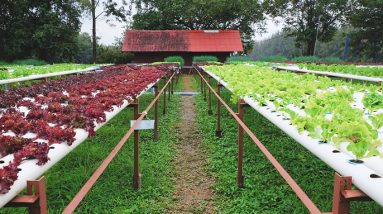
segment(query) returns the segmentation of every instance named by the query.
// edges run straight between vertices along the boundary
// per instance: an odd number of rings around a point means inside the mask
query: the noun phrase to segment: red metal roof
[[[201,30],[128,30],[126,34],[123,44],[122,50],[132,52],[170,52],[168,51],[177,52],[234,52],[236,51],[243,52],[243,47],[240,36],[240,32],[237,30],[211,30],[207,31]]]

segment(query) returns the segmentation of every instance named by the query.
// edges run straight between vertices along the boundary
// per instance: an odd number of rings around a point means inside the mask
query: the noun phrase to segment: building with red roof
[[[209,55],[216,56],[222,63],[231,53],[238,52],[244,52],[239,30],[127,30],[123,44],[122,51],[131,52],[135,55],[133,62],[136,63],[147,63],[159,61],[163,61],[165,57],[178,55],[183,57],[185,61],[185,65],[191,65],[193,56]]]

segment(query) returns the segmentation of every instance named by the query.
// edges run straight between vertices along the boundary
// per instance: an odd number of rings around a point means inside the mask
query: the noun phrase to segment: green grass
[[[222,106],[222,123],[223,138],[219,139],[215,138],[215,130],[216,116],[208,116],[207,111],[207,103],[202,96],[196,96],[198,126],[203,139],[203,144],[208,156],[208,165],[216,178],[214,202],[218,213],[309,213],[288,185],[246,134],[244,142],[244,168],[245,186],[242,190],[236,187],[237,146],[237,126],[226,109]],[[323,212],[331,210],[332,202],[333,180],[334,171],[292,139],[251,108],[245,108],[245,122],[254,133],[284,167]],[[383,213],[383,208],[374,202],[352,202],[351,213]],[[226,89],[221,94],[229,104],[230,94]],[[213,98],[213,113],[216,108],[216,100]],[[231,104],[232,108],[236,111],[236,104]],[[200,83],[198,78],[195,84]]]
[[[174,188],[172,178],[173,162],[176,139],[174,128],[180,116],[179,101],[179,96],[172,96],[168,107],[166,116],[162,116],[162,96],[159,103],[160,129],[160,140],[156,142],[152,140],[153,131],[140,131],[140,171],[142,175],[142,188],[139,192],[132,189],[133,163],[133,136],[124,146],[76,210],[77,213],[163,213],[173,202],[173,192]],[[133,108],[127,108],[110,121],[97,132],[96,136],[83,143],[52,168],[46,173],[49,213],[60,213],[80,189],[94,171],[114,147],[130,127],[130,121],[133,116]],[[145,109],[154,95],[144,94],[140,100],[141,112]],[[8,208],[0,210],[0,213],[25,213],[27,209],[19,208]],[[148,116],[151,120],[154,116],[152,110]]]

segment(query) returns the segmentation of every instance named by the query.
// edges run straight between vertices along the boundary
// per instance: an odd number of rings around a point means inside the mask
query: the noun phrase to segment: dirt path
[[[176,205],[168,210],[168,213],[214,213],[214,209],[212,199],[213,192],[212,190],[213,178],[207,174],[205,170],[204,170],[207,163],[205,155],[200,147],[201,141],[201,136],[199,135],[195,119],[196,117],[196,110],[194,97],[190,96],[184,96],[181,98],[182,112],[182,117],[177,129],[178,140],[177,149],[177,153],[175,161],[176,167],[176,185],[175,198],[177,198]],[[186,74],[183,79],[184,81],[184,90],[189,92],[194,91],[192,84],[192,76]]]

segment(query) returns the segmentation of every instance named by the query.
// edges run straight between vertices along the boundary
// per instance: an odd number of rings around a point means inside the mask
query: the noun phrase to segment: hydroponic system
[[[101,70],[54,80],[41,82],[28,87],[22,87],[0,92],[0,151],[1,157],[0,172],[1,176],[0,185],[0,203],[1,207],[11,200],[22,190],[26,187],[26,181],[36,179],[86,139],[94,135],[98,129],[155,84],[162,78],[170,75],[172,70],[171,66],[135,66],[122,65],[101,67]],[[66,75],[80,72],[76,71],[64,73]]]
[[[204,71],[233,93],[232,101],[243,98],[245,102],[278,127],[326,163],[336,171],[346,176],[351,176],[354,184],[374,200],[383,206],[383,158],[383,122],[383,105],[381,93],[378,85],[355,84],[338,80],[333,80],[308,74],[304,75],[298,75],[287,72],[274,71],[268,68],[255,67],[250,65],[226,65],[222,66],[209,66],[203,67]]]

